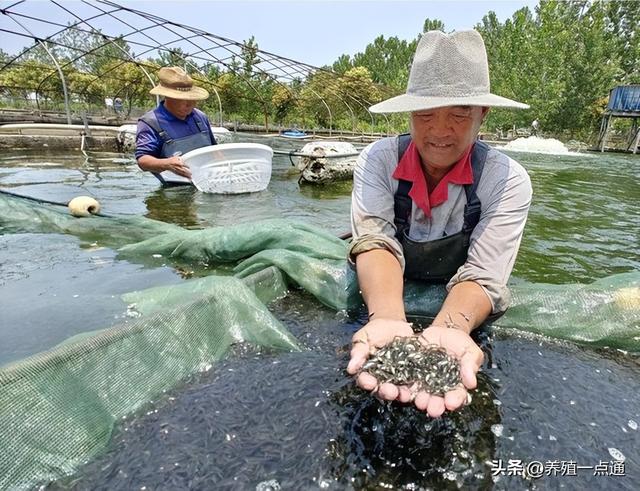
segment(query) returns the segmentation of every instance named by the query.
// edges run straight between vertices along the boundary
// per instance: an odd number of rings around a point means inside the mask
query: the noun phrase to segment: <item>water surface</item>
[[[350,336],[364,320],[328,310],[304,292],[294,292],[270,308],[305,345],[303,352],[281,354],[240,347],[225,360],[119,424],[109,450],[71,479],[54,484],[53,488],[94,489],[285,489],[638,489],[640,485],[639,433],[640,415],[640,368],[637,355],[609,349],[596,350],[510,331],[489,331],[480,336],[487,358],[471,406],[435,421],[409,407],[383,403],[355,388],[345,372]],[[0,189],[63,204],[78,195],[94,195],[102,204],[104,214],[141,215],[191,228],[218,226],[280,216],[302,220],[338,234],[349,229],[350,183],[319,187],[301,187],[288,156],[275,156],[272,179],[267,190],[252,194],[227,196],[204,194],[187,187],[161,189],[153,176],[140,171],[129,156],[113,154],[50,153],[40,150],[7,152],[0,159]],[[640,270],[638,200],[640,196],[640,157],[614,154],[552,155],[508,152],[525,166],[533,181],[534,199],[512,280],[516,282],[563,284],[588,283],[614,274]],[[183,280],[184,274],[169,267],[151,268],[119,260],[113,251],[73,237],[54,234],[13,234],[0,236],[0,364],[46,349],[76,333],[113,325],[127,316],[120,293]],[[565,463],[582,466],[576,476],[551,474],[536,480],[492,473],[492,462],[516,460]],[[625,476],[594,476],[594,465],[612,463],[611,447],[625,454]],[[271,144],[277,149],[294,149],[299,143],[242,135],[242,139]]]

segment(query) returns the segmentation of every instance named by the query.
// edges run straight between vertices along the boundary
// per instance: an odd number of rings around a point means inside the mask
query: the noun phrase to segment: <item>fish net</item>
[[[233,346],[244,342],[275,352],[300,350],[299,340],[269,311],[269,304],[292,288],[300,288],[334,311],[358,311],[362,306],[355,277],[345,261],[347,244],[313,225],[278,219],[196,231],[140,217],[94,216],[76,219],[63,207],[0,193],[0,232],[4,236],[35,233],[67,234],[115,250],[118,258],[152,268],[167,264],[177,268],[188,266],[195,274],[181,282],[122,294],[131,316],[125,321],[73,337],[52,349],[0,367],[0,489],[25,489],[74,473],[80,466],[105,449],[118,422],[191,377],[225,358]],[[512,285],[512,308],[492,324],[501,329],[512,329],[592,345],[640,351],[640,272],[618,274],[587,285],[552,285],[517,282]],[[441,287],[407,284],[405,298],[409,313],[417,319],[433,317],[445,296]]]

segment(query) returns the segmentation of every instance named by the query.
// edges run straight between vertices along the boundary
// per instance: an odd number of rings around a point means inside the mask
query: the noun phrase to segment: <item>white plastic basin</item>
[[[203,147],[189,152],[183,155],[182,159],[190,168],[192,175],[192,181],[198,190],[209,193],[230,194],[254,192],[263,190],[267,187],[271,177],[273,151],[269,146],[253,143],[229,143]]]

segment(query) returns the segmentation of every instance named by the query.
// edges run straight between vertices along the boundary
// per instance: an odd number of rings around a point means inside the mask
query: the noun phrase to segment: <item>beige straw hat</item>
[[[418,44],[410,72],[406,93],[386,100],[370,107],[371,112],[380,113],[410,112],[448,106],[461,105],[493,107],[503,107],[527,109],[528,105],[495,95],[490,93],[489,71],[485,46],[481,36],[475,29],[447,34],[440,31],[430,31],[423,34]]]
[[[158,72],[159,84],[149,92],[154,95],[160,95],[174,99],[187,100],[206,100],[210,94],[204,89],[193,85],[193,80],[181,67],[163,67]]]

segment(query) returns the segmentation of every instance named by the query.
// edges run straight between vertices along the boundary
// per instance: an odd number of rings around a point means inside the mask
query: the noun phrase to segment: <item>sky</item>
[[[208,0],[138,0],[134,1],[114,0],[120,5],[149,13],[237,41],[244,41],[254,36],[260,49],[315,66],[331,65],[342,54],[353,55],[361,51],[378,36],[397,37],[408,41],[414,39],[421,30],[426,18],[442,20],[447,31],[472,28],[492,9],[502,22],[523,6],[527,6],[533,11],[538,2],[534,0],[419,1],[363,0],[326,1],[312,0],[301,1],[279,0],[230,1]],[[40,16],[51,10],[52,17],[59,21],[61,10],[46,0],[27,0],[14,8],[25,14],[32,12]],[[13,55],[32,41],[0,31],[0,48]],[[0,14],[0,29],[19,30],[18,26]],[[56,0],[71,9],[78,8],[79,1]],[[2,9],[13,5],[17,0],[1,0]]]

